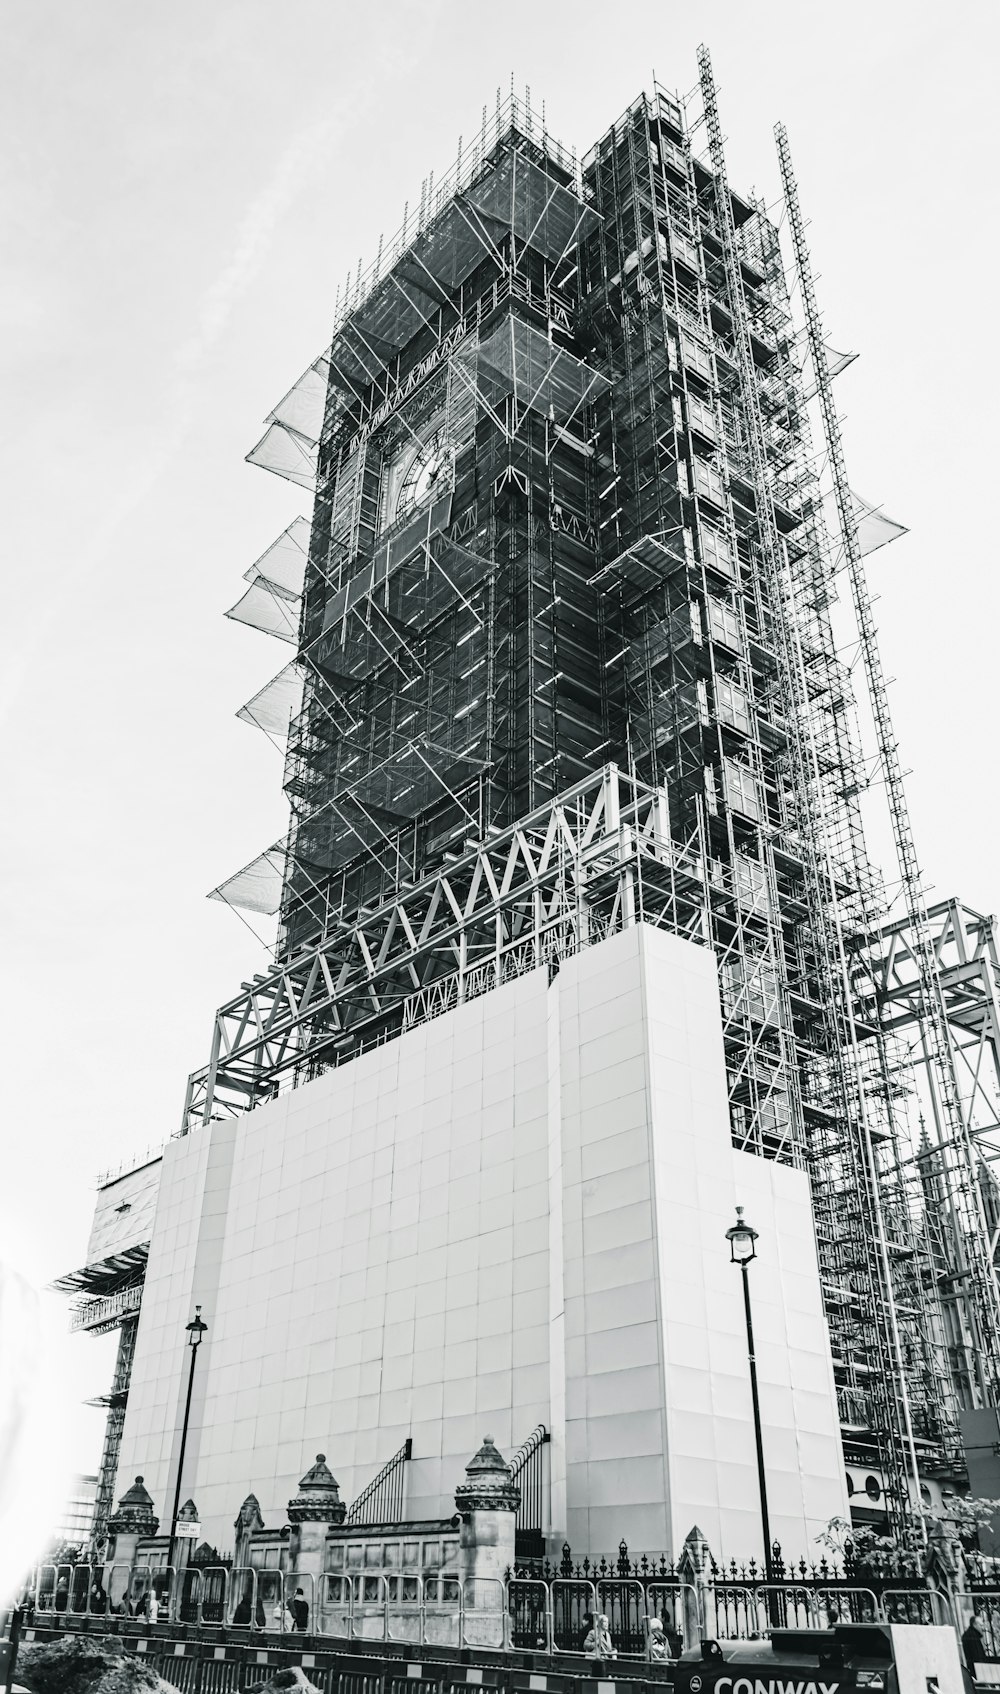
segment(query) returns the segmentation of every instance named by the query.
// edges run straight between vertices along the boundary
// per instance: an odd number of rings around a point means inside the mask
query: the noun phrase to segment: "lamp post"
[[[756,1256],[755,1244],[758,1237],[757,1233],[743,1218],[743,1207],[736,1206],[737,1222],[726,1231],[726,1238],[730,1245],[732,1262],[740,1267],[742,1278],[752,1399],[764,1550],[764,1570],[767,1583],[772,1581],[772,1557],[759,1399],[748,1275],[748,1265]]]
[[[171,1520],[171,1527],[168,1557],[168,1569],[172,1568],[175,1551],[177,1526],[183,1471],[192,1397],[193,1383],[197,1351],[208,1325],[201,1319],[201,1305],[196,1305],[194,1318],[186,1327],[190,1352],[189,1370],[175,1490]]]

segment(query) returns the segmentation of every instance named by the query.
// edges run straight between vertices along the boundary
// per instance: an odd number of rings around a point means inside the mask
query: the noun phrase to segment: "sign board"
[[[817,1669],[816,1665],[806,1666],[776,1661],[772,1658],[742,1664],[737,1661],[679,1662],[674,1668],[674,1694],[851,1694],[857,1685],[855,1674],[849,1670]]]
[[[175,1535],[178,1538],[195,1538],[201,1533],[201,1528],[200,1523],[182,1520],[176,1524]]]

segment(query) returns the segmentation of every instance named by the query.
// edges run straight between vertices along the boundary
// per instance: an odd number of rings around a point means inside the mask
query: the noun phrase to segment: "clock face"
[[[451,463],[451,453],[443,434],[439,431],[420,443],[407,464],[398,487],[393,516],[396,521],[409,511],[430,498],[444,482]]]

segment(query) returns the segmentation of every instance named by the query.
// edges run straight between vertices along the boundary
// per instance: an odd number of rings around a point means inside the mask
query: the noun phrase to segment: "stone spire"
[[[251,1491],[244,1501],[239,1511],[234,1527],[237,1537],[265,1527],[258,1499]]]
[[[455,1495],[456,1507],[463,1518],[472,1512],[489,1511],[517,1512],[521,1497],[520,1487],[513,1481],[510,1467],[496,1447],[492,1436],[486,1434],[482,1446],[466,1467],[466,1481],[458,1486]]]
[[[159,1522],[155,1514],[153,1500],[144,1486],[144,1478],[139,1474],[133,1484],[121,1497],[117,1509],[110,1518],[108,1524],[109,1534],[132,1534],[155,1537]]]
[[[299,1493],[288,1502],[288,1519],[293,1524],[316,1522],[341,1524],[346,1516],[346,1507],[340,1498],[338,1485],[326,1462],[325,1454],[319,1453],[314,1464],[300,1480]]]

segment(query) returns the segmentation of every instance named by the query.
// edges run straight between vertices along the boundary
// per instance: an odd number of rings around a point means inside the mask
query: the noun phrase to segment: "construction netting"
[[[329,375],[329,355],[324,353],[317,358],[296,381],[288,392],[267,417],[266,422],[279,424],[315,446],[320,439],[324,417]]]
[[[272,917],[279,911],[287,861],[288,839],[284,837],[267,849],[239,871],[227,879],[210,893],[209,898],[220,900],[234,907]]]
[[[302,704],[303,680],[298,662],[293,660],[274,676],[247,702],[237,711],[237,717],[271,736],[283,739],[287,736],[291,720],[298,715]]]
[[[596,222],[596,214],[570,189],[512,146],[491,159],[480,176],[449,199],[431,223],[405,248],[381,282],[345,320],[336,333],[329,356],[332,377],[346,392],[356,394],[366,388],[428,321],[443,299],[452,295],[486,257],[493,258],[501,271],[505,265],[500,246],[508,237],[529,247],[555,265]]]
[[[310,529],[308,521],[300,515],[244,574],[244,579],[251,585],[225,615],[289,642],[297,641],[303,583],[307,559]]]
[[[539,412],[564,422],[579,414],[583,406],[609,387],[607,379],[571,354],[555,346],[544,334],[511,312],[492,334],[468,350],[458,349],[452,362],[485,408],[493,410],[504,395],[514,395],[519,409]]]
[[[856,490],[851,490],[851,495],[859,548],[862,555],[868,554],[909,532],[907,527],[888,516],[881,507],[876,506],[865,499]]]
[[[314,489],[317,463],[317,449],[315,444],[294,430],[276,422],[271,422],[261,439],[246,456],[246,462],[258,466],[310,490]]]
[[[439,533],[411,549],[409,555],[389,568],[383,554],[381,574],[373,582],[371,567],[351,582],[350,589],[360,588],[348,601],[343,589],[335,601],[336,614],[324,634],[308,649],[308,657],[325,672],[356,682],[403,653],[414,661],[413,642],[446,612],[465,605],[474,623],[480,620],[471,605],[471,597],[494,567],[491,558],[470,552]]]

